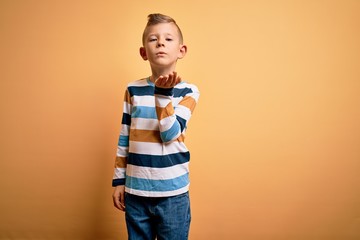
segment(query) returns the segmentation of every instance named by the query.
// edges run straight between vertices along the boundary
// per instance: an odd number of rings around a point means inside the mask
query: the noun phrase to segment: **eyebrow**
[[[160,34],[154,33],[149,33],[148,36],[156,36]],[[164,35],[175,36],[173,34],[169,33],[165,33]]]

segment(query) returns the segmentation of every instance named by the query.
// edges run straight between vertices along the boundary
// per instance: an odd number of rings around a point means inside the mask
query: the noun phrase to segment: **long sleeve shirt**
[[[115,165],[115,169],[112,186],[125,185],[125,191],[134,195],[150,197],[164,197],[177,195],[187,192],[189,188],[189,166],[190,154],[184,142],[187,125],[198,101],[199,97],[199,93],[198,89],[195,85],[184,82],[179,83],[173,88],[166,89],[155,87],[148,77],[131,83],[130,83],[125,92],[121,130],[119,138]]]

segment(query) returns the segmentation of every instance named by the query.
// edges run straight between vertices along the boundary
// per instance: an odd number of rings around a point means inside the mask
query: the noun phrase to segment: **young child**
[[[143,59],[149,61],[152,73],[150,77],[133,82],[128,85],[125,93],[121,132],[119,138],[113,185],[115,187],[113,195],[114,206],[125,212],[125,216],[129,239],[138,239],[179,240],[188,239],[188,235],[191,218],[189,196],[189,166],[190,154],[184,142],[186,128],[199,97],[199,92],[196,86],[182,81],[179,75],[175,71],[177,60],[183,58],[187,51],[187,47],[183,43],[183,37],[180,29],[174,20],[168,16],[160,14],[150,14],[142,38],[143,45],[140,49],[140,54]]]

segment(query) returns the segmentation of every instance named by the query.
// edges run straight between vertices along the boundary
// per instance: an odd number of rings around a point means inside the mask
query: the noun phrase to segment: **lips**
[[[167,53],[163,52],[160,52],[156,53],[156,55],[165,55]]]

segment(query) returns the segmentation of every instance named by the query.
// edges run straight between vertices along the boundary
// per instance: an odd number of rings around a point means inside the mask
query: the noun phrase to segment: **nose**
[[[157,43],[157,47],[163,47],[164,45],[164,40],[161,38],[159,38]]]

